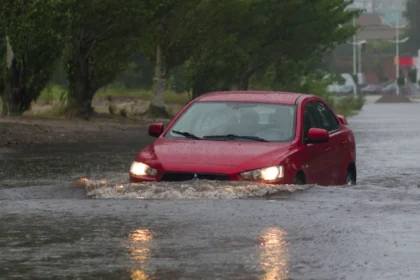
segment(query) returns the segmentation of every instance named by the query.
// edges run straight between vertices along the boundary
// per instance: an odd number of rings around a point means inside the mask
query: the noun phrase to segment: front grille
[[[229,175],[225,174],[207,173],[203,173],[183,172],[167,172],[162,176],[161,181],[185,181],[197,179],[200,180],[224,181],[226,181],[230,180],[230,179]]]

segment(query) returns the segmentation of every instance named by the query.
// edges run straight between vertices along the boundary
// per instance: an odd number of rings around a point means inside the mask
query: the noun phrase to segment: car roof
[[[203,102],[222,101],[229,102],[251,102],[270,103],[285,104],[289,105],[296,104],[296,101],[301,97],[307,98],[313,96],[308,94],[288,92],[272,91],[219,91],[217,92],[211,92],[203,95],[197,98],[196,101]]]

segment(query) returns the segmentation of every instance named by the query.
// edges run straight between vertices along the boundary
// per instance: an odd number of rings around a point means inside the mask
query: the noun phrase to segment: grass
[[[137,89],[128,89],[109,86],[98,91],[95,95],[95,99],[106,98],[110,97],[130,98],[134,98],[147,101],[151,101],[153,97],[153,93],[151,90]],[[44,104],[53,104],[60,101],[67,99],[68,95],[68,91],[67,89],[57,85],[51,85],[44,90],[38,98],[37,102]],[[164,99],[166,103],[183,104],[187,104],[190,100],[190,96],[187,92],[181,93],[177,93],[173,91],[165,91]]]
[[[356,115],[362,108],[365,103],[365,99],[363,95],[359,95],[356,98],[352,96],[339,97],[335,97],[331,103],[330,101],[330,103],[338,115],[339,114],[348,117]]]
[[[56,106],[55,106],[48,110],[31,114],[30,112],[25,112],[24,115],[31,116],[32,116],[43,119],[56,118],[63,118],[70,117],[70,114],[67,113],[65,105],[61,104]]]
[[[132,98],[145,101],[151,101],[153,97],[152,91],[140,89],[127,89],[119,87],[110,86],[99,90],[95,96],[95,100],[102,99],[115,98],[115,104],[111,101],[110,105],[107,104],[104,110],[111,115],[118,115],[127,117],[139,115],[138,109],[124,107],[118,107],[118,98]],[[50,105],[51,109],[45,110],[38,112],[30,111],[25,113],[26,116],[34,116],[42,118],[50,118],[71,117],[71,114],[65,110],[65,106],[68,95],[68,90],[60,86],[52,84],[43,91],[37,100],[36,105]],[[351,96],[343,97],[329,96],[327,100],[337,113],[346,116],[351,116],[355,115],[359,112],[363,106],[364,102],[364,97],[356,98]],[[187,92],[178,94],[172,91],[165,91],[165,100],[167,109],[171,115],[177,114],[182,107],[190,101],[190,97]],[[133,107],[137,106],[135,101],[131,106]],[[2,105],[0,97],[0,111]]]

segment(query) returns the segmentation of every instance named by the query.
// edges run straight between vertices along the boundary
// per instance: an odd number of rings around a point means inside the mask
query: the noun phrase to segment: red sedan
[[[248,181],[273,184],[291,184],[348,185],[356,184],[356,164],[355,139],[352,131],[348,128],[345,117],[335,114],[326,102],[317,96],[295,93],[256,91],[229,91],[225,92],[214,92],[203,95],[190,102],[172,121],[165,130],[163,123],[151,124],[148,131],[150,136],[158,138],[153,143],[139,152],[131,166],[130,175],[130,182],[161,181],[184,181],[197,179],[227,181]]]

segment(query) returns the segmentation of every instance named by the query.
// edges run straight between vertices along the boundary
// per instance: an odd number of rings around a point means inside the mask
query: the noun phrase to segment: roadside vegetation
[[[362,108],[364,101],[362,97],[336,97],[327,93],[326,89],[331,80],[324,79],[323,57],[354,34],[357,29],[348,23],[362,11],[348,10],[349,2],[338,0],[307,1],[303,0],[277,1],[255,0],[187,0],[183,1],[109,0],[76,1],[68,0],[53,0],[20,2],[5,0],[0,11],[0,67],[5,70],[0,76],[0,91],[2,114],[6,116],[81,117],[88,119],[100,113],[125,117],[168,117],[176,113],[193,98],[210,91],[221,90],[267,90],[290,91],[315,94],[325,98],[340,114],[351,115]]]

